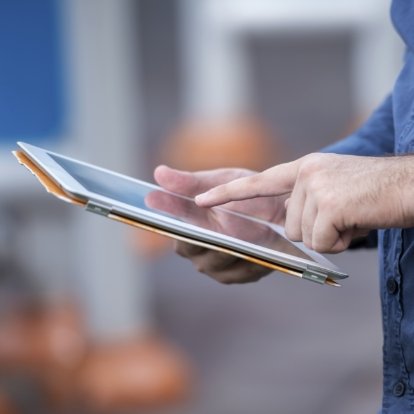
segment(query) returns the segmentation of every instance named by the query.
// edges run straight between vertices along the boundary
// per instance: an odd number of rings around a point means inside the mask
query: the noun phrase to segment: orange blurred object
[[[29,376],[37,380],[48,399],[48,403],[54,406],[61,406],[67,403],[71,398],[72,382],[73,376],[86,355],[87,345],[86,337],[80,316],[75,307],[66,303],[52,306],[29,305],[24,307],[13,309],[0,318],[0,366],[2,371],[17,373],[23,376]]]
[[[273,142],[264,126],[258,121],[250,118],[216,121],[191,121],[180,126],[167,140],[161,151],[161,161],[176,168],[192,171],[203,169],[210,169],[226,167],[241,167],[256,170],[261,170],[275,163],[280,159],[282,154],[276,154]]]
[[[126,342],[103,345],[93,350],[86,360],[78,375],[76,388],[82,404],[89,408],[106,411],[146,406],[158,406],[183,400],[188,394],[190,387],[190,369],[182,356],[172,347],[156,337],[146,337]]]
[[[7,396],[0,391],[0,414],[17,414],[17,411],[16,411],[7,397]]]
[[[47,309],[36,305],[28,306],[24,308],[14,309],[1,317],[0,322],[0,366],[13,369],[20,367],[26,370],[46,369],[51,366],[69,370],[76,368],[84,356],[86,349],[85,337],[81,321],[74,307],[66,304],[53,306]]]
[[[183,356],[174,348],[160,338],[153,336],[138,336],[121,343],[90,345],[75,307],[66,305],[54,306],[50,308],[31,306],[9,312],[0,318],[0,371],[6,375],[12,373],[35,380],[49,408],[56,409],[81,405],[89,408],[101,410],[116,410],[124,408],[135,408],[143,406],[157,406],[183,399],[190,389],[190,369]],[[14,414],[6,393],[2,394],[0,389],[0,414]]]

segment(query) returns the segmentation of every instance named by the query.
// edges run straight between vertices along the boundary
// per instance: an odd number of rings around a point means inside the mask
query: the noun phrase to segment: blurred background
[[[391,88],[401,63],[402,47],[389,22],[387,0],[197,0],[0,0],[0,413],[112,413],[271,414],[376,412],[381,396],[381,327],[375,251],[349,252],[330,258],[351,276],[341,289],[324,288],[275,273],[256,284],[244,286],[223,286],[198,273],[186,261],[173,254],[170,241],[93,216],[48,196],[32,176],[17,164],[10,153],[18,139],[151,181],[153,170],[160,162],[188,170],[232,166],[260,169],[312,152],[346,135],[360,124]]]

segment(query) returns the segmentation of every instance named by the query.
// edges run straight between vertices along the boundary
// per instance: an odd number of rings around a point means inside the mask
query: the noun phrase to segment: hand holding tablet
[[[337,281],[348,276],[322,256],[308,249],[301,243],[293,243],[286,238],[282,227],[278,226],[284,219],[284,198],[273,197],[229,203],[223,207],[207,208],[198,207],[191,197],[215,185],[234,179],[236,174],[240,177],[250,174],[247,170],[220,170],[192,174],[161,167],[156,170],[155,177],[161,187],[132,178],[27,144],[19,143],[21,150],[14,155],[37,176],[50,192],[66,201],[82,205],[89,211],[129,224],[167,235],[179,241],[178,252],[191,257],[201,272],[221,274],[216,278],[224,282],[244,282],[258,279],[271,269],[322,284],[338,285]],[[189,247],[188,243],[197,246]]]

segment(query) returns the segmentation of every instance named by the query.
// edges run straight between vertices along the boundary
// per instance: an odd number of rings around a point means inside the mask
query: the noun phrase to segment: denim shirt
[[[383,345],[383,397],[382,414],[394,414],[414,413],[414,228],[401,229],[395,228],[378,231],[378,241],[380,268],[380,282],[384,340]],[[404,65],[390,94],[364,125],[352,135],[324,149],[325,152],[371,156],[390,154],[414,153],[414,0],[392,0],[391,16],[395,28],[405,43],[406,49]]]

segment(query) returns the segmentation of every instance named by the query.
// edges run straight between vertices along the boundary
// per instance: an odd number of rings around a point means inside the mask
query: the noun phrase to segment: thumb
[[[227,168],[194,172],[190,172],[174,169],[164,165],[161,165],[156,168],[154,172],[155,181],[162,187],[169,191],[192,197],[198,194],[209,190],[214,187],[231,181],[235,179],[253,174],[253,172],[245,169]]]

